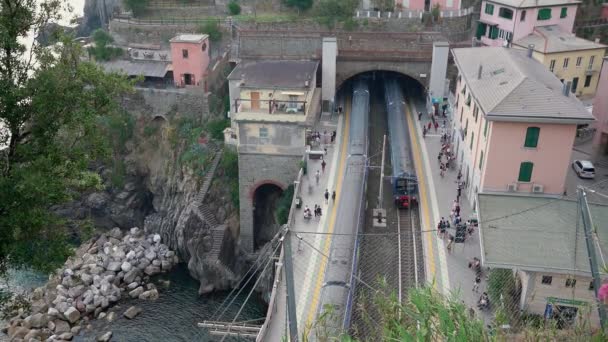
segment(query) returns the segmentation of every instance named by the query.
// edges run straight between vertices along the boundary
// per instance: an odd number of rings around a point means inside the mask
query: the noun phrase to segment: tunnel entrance
[[[283,191],[278,185],[267,183],[260,186],[255,190],[253,198],[254,238],[254,250],[258,249],[271,240],[280,227],[279,222],[277,222],[276,210]]]

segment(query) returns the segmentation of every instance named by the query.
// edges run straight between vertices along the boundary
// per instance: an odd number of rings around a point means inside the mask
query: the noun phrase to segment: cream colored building
[[[577,37],[573,33],[566,32],[556,25],[534,27],[533,33],[512,43],[514,48],[527,49],[533,44],[533,57],[544,65],[564,83],[570,85],[570,91],[579,97],[590,98],[595,95],[602,65],[602,60],[605,54],[606,46],[602,44]]]

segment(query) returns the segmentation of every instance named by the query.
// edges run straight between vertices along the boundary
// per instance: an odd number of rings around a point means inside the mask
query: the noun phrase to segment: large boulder
[[[144,291],[143,287],[140,286],[129,292],[129,296],[132,298],[138,298]]]
[[[117,239],[122,239],[123,235],[121,229],[117,227],[114,228],[108,232],[108,236]]]
[[[34,328],[39,329],[47,326],[49,320],[47,315],[42,313],[39,313],[29,316],[24,319],[24,326],[28,327],[29,328]]]
[[[102,335],[98,337],[97,336],[97,341],[100,342],[106,342],[110,341],[112,336],[112,332],[110,330]]]
[[[55,334],[59,334],[70,331],[70,324],[65,321],[57,319],[53,321],[55,328],[54,330]]]
[[[160,273],[160,267],[158,266],[153,265],[149,265],[144,269],[144,273],[147,275],[154,275]]]
[[[146,291],[144,292],[139,295],[139,299],[146,300],[155,300],[159,298],[159,294],[157,289],[151,289],[153,290]]]
[[[106,268],[106,269],[110,271],[117,272],[121,270],[121,265],[123,264],[119,261],[111,261],[113,262],[109,262]]]
[[[123,316],[129,319],[133,319],[134,318],[141,313],[142,309],[138,307],[134,306],[132,306],[126,310],[123,314]]]
[[[86,205],[93,209],[100,210],[105,208],[107,204],[110,199],[110,195],[104,192],[97,192],[89,195],[85,201]]]
[[[70,323],[74,323],[80,319],[80,312],[76,308],[72,306],[73,307],[69,307],[67,311],[64,312],[64,315],[66,318]]]
[[[85,289],[85,286],[83,285],[78,285],[73,287],[68,290],[68,293],[71,298],[76,298],[80,296],[84,293]]]
[[[121,270],[124,272],[128,272],[132,269],[132,265],[128,261],[124,261],[121,265]]]
[[[151,248],[146,250],[144,255],[146,259],[150,260],[148,261],[154,261],[152,260],[156,259],[156,253]]]
[[[127,272],[126,272],[123,279],[125,283],[129,284],[133,282],[135,279],[137,277],[141,275],[141,270],[137,269],[138,268],[134,268]]]

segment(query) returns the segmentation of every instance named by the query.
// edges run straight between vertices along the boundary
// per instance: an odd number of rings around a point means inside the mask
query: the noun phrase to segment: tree
[[[228,10],[231,15],[239,15],[241,12],[241,7],[237,2],[233,0],[234,1],[230,1],[227,5]]]
[[[105,61],[110,60],[123,54],[123,50],[121,48],[109,46],[107,45],[114,41],[112,36],[105,31],[101,29],[97,29],[93,34],[93,40],[95,44],[88,49],[90,55],[94,56],[96,60]]]
[[[141,15],[146,9],[149,3],[149,0],[124,0],[124,3],[126,7],[132,11],[135,16]]]
[[[374,8],[376,8],[380,11],[389,11],[391,12],[395,10],[395,5],[394,0],[373,0],[373,4]]]
[[[320,0],[315,9],[315,15],[321,23],[331,27],[333,27],[335,23],[345,21],[353,16],[355,10],[358,5],[358,0]]]
[[[296,8],[299,10],[307,10],[311,8],[313,4],[313,0],[283,0],[283,1],[287,6]]]
[[[114,74],[105,74],[97,65],[81,61],[81,50],[68,39],[62,39],[61,44],[52,51],[42,48],[35,42],[27,49],[21,39],[25,34],[39,32],[49,21],[58,19],[61,6],[66,5],[60,0],[4,0],[0,8],[0,120],[6,127],[0,138],[0,146],[6,146],[0,153],[2,159],[0,163],[0,275],[8,267],[28,267],[48,272],[62,264],[72,252],[64,222],[50,209],[78,195],[79,191],[100,185],[100,176],[87,169],[91,162],[108,157],[111,153],[111,146],[107,137],[110,129],[105,123],[107,118],[121,116],[115,100],[120,94],[131,89],[131,85],[125,77]]]
[[[207,21],[203,24],[200,25],[198,31],[203,34],[207,34],[212,42],[216,42],[221,40],[222,36],[222,33],[220,29],[217,21],[213,20],[214,21]]]

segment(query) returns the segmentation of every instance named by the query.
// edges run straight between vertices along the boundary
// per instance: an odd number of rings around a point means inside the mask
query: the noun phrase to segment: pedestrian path
[[[480,258],[480,249],[479,236],[477,230],[462,243],[453,244],[451,251],[447,250],[448,239],[439,238],[436,231],[437,224],[442,217],[449,220],[453,203],[457,195],[457,183],[458,165],[441,176],[438,162],[436,157],[441,149],[441,127],[436,135],[434,129],[422,139],[422,125],[428,125],[430,118],[423,103],[416,103],[411,106],[410,111],[423,113],[421,119],[409,112],[416,130],[416,138],[420,143],[420,152],[424,157],[422,178],[426,178],[429,197],[432,226],[422,228],[428,231],[423,236],[431,234],[427,239],[432,240],[432,247],[424,249],[430,254],[425,256],[425,262],[430,263],[435,263],[439,265],[438,270],[445,273],[429,280],[439,282],[438,288],[446,294],[456,292],[467,306],[476,309],[477,300],[486,287],[486,282],[483,276],[478,291],[472,291],[476,273],[467,266],[474,257]],[[465,221],[476,215],[469,204],[465,189],[463,189],[460,202],[462,220]],[[456,235],[453,223],[447,232],[452,235]],[[446,120],[446,131],[452,126],[449,116]],[[438,122],[443,123],[444,118],[440,118]],[[482,317],[487,318],[485,312]]]
[[[302,202],[301,208],[296,209],[294,224],[290,229],[294,232],[302,232],[290,234],[292,241],[294,278],[296,301],[296,312],[300,337],[306,329],[309,313],[314,310],[311,303],[318,299],[314,294],[314,290],[317,280],[323,278],[318,271],[323,261],[323,256],[319,252],[323,247],[323,241],[317,233],[323,233],[327,231],[328,219],[335,203],[330,196],[335,189],[339,165],[340,155],[345,144],[343,140],[344,123],[343,116],[339,117],[332,115],[322,115],[320,120],[312,130],[322,133],[326,131],[330,134],[335,130],[337,135],[334,144],[321,138],[321,145],[313,148],[322,151],[328,149],[323,159],[307,161],[307,174],[302,176],[300,187],[300,193],[295,195],[300,197]],[[286,287],[284,277],[280,282],[278,290],[276,310],[270,323],[265,340],[270,341],[281,341],[287,334],[286,307]],[[305,219],[303,213],[306,205],[313,211],[315,205],[321,205],[321,216]],[[326,188],[330,195],[327,204],[324,196]],[[314,174],[319,170],[319,178],[318,183]],[[324,159],[326,164],[324,172],[321,165]]]

